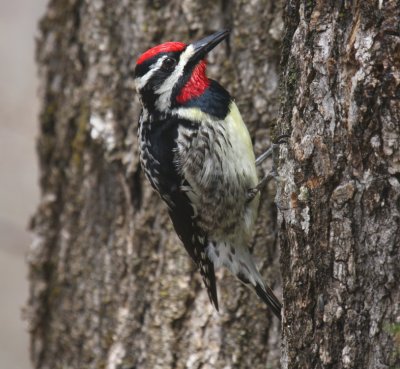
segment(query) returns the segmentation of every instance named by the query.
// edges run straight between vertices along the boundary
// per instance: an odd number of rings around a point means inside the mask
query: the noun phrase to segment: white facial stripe
[[[191,57],[194,53],[194,49],[192,45],[189,45],[183,53],[181,54],[179,62],[174,71],[164,82],[157,90],[156,93],[160,96],[157,100],[156,104],[157,108],[161,111],[165,111],[169,108],[172,91],[173,88],[183,74],[184,68]]]
[[[148,81],[153,75],[161,66],[163,62],[167,57],[167,55],[164,56],[157,60],[157,62],[151,65],[149,70],[146,74],[141,77],[135,79],[136,89],[139,90],[144,87],[147,83]]]

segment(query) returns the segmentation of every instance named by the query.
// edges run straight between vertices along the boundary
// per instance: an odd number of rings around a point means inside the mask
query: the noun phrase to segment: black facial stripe
[[[144,86],[140,89],[140,93],[142,98],[142,102],[149,111],[155,111],[156,109],[155,105],[156,101],[159,96],[155,92],[165,81],[171,74],[171,71],[167,71],[160,69],[152,75]]]
[[[146,60],[140,64],[136,65],[135,70],[135,78],[141,77],[147,73],[150,69],[150,66],[156,63],[159,58],[165,55],[166,55],[175,59],[178,61],[179,57],[182,52],[183,51],[178,51],[180,52],[170,52],[160,53],[151,58]]]
[[[174,86],[172,91],[171,98],[171,102],[172,106],[176,106],[176,98],[179,94],[182,89],[186,84],[191,77],[194,67],[198,64],[195,62],[191,62],[189,61],[185,66],[182,75]]]
[[[151,112],[155,112],[155,108],[156,96],[155,96],[153,91],[149,88],[143,87],[140,92],[142,103],[147,110]]]

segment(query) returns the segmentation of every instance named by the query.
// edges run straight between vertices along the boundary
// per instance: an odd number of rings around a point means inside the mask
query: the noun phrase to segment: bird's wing
[[[185,248],[193,260],[199,268],[210,299],[215,308],[218,310],[218,302],[214,268],[212,261],[208,257],[206,251],[208,244],[207,235],[197,226],[196,219],[196,210],[195,206],[188,197],[188,192],[191,192],[190,185],[187,181],[183,173],[179,170],[178,162],[182,153],[177,142],[178,132],[179,127],[185,127],[191,131],[195,132],[198,127],[194,126],[188,121],[176,119],[167,119],[153,122],[149,126],[147,131],[143,131],[143,141],[151,142],[144,149],[149,151],[144,154],[151,158],[153,163],[146,173],[155,189],[159,192],[163,200],[167,203],[169,210],[169,214],[176,232],[183,243]]]
[[[187,251],[198,267],[199,267],[202,278],[207,290],[210,300],[218,312],[218,301],[215,276],[214,266],[212,262],[208,257],[206,251],[208,244],[207,236],[200,231],[197,226],[193,208],[185,192],[178,190],[171,194],[171,199],[174,205],[170,208],[169,213],[176,232],[183,243]]]

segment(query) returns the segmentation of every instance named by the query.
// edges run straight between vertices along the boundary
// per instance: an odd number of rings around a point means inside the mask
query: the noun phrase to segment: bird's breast
[[[232,102],[228,115],[222,120],[217,120],[203,113],[199,110],[185,111],[185,114],[197,117],[201,123],[194,136],[183,127],[179,129],[178,141],[179,167],[190,185],[188,195],[196,206],[199,220],[201,227],[214,234],[219,232],[224,237],[229,233],[236,237],[237,233],[251,234],[257,208],[258,198],[252,203],[247,203],[247,194],[249,189],[255,187],[258,181],[255,166],[255,159],[250,137],[246,127],[235,104]]]

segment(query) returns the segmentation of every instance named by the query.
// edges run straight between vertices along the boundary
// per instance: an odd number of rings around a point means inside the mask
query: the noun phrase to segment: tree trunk
[[[400,221],[400,3],[390,0],[326,1],[310,1],[288,0],[285,11],[286,31],[283,44],[282,104],[280,118],[280,130],[291,133],[289,149],[282,148],[280,173],[286,180],[279,186],[277,198],[282,209],[279,224],[281,232],[281,261],[285,309],[283,327],[283,368],[350,368],[375,369],[400,367],[400,310],[399,269]]]
[[[126,368],[275,368],[279,366],[280,331],[278,322],[257,298],[224,272],[218,274],[221,313],[216,313],[209,302],[198,273],[175,234],[164,205],[145,180],[139,166],[136,135],[139,106],[134,89],[132,74],[136,58],[150,46],[169,40],[190,42],[222,28],[233,29],[229,42],[215,49],[210,57],[209,73],[234,95],[254,140],[257,154],[270,145],[270,131],[279,112],[278,83],[281,35],[283,27],[280,3],[272,0],[238,1],[212,0],[156,1],[52,0],[41,23],[37,51],[41,83],[42,108],[38,146],[41,169],[41,203],[31,225],[36,236],[29,253],[30,302],[27,309],[31,333],[31,355],[34,368]],[[276,212],[270,187],[264,192],[253,247],[265,281],[279,293],[280,279],[276,230]]]

